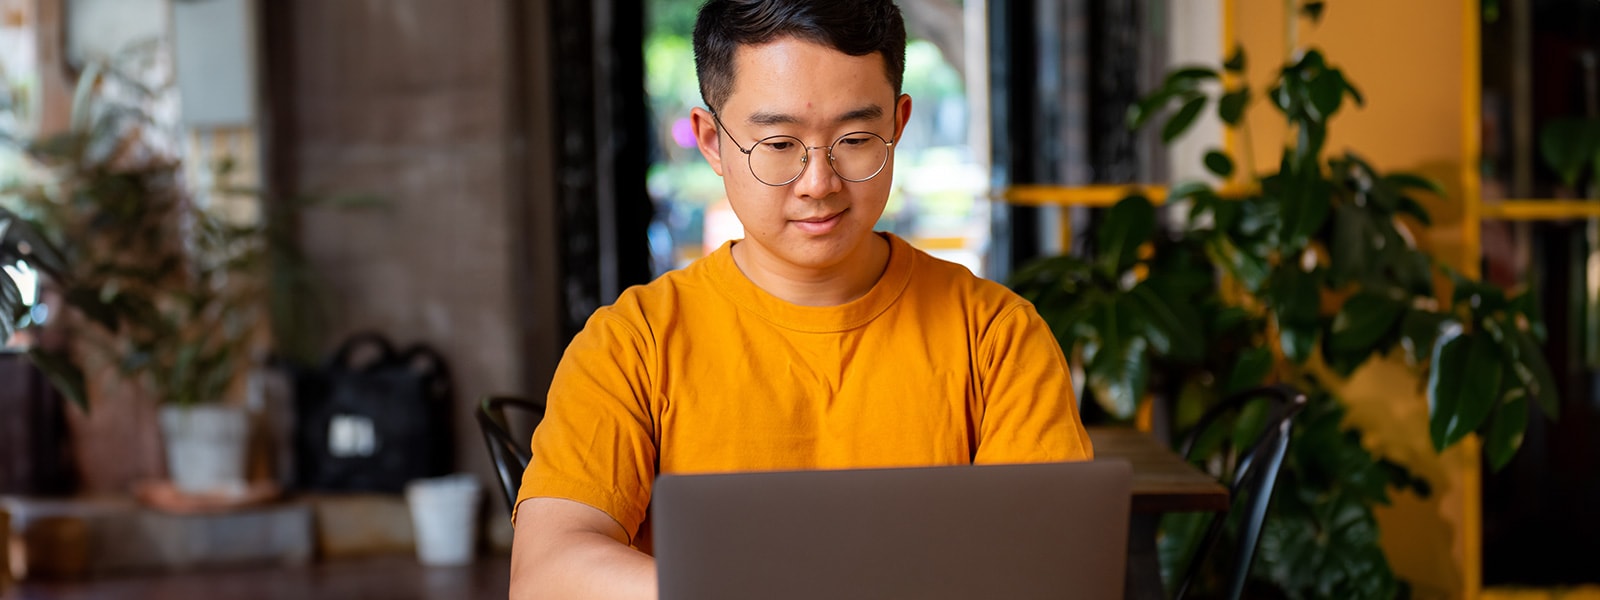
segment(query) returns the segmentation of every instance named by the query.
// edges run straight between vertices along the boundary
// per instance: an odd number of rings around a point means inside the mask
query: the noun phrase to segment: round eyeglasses
[[[754,177],[764,184],[775,187],[788,185],[801,177],[808,164],[811,150],[826,149],[830,166],[841,179],[851,182],[864,182],[878,175],[886,165],[890,151],[895,142],[871,132],[858,131],[844,134],[828,146],[808,146],[795,136],[775,135],[760,139],[748,149],[740,146],[729,131],[729,138],[747,158],[747,163]],[[727,131],[716,112],[711,114],[721,130]]]

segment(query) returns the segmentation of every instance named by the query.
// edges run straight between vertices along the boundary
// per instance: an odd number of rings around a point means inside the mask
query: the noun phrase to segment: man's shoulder
[[[954,300],[969,308],[983,308],[1002,311],[1029,304],[1026,300],[1001,283],[975,275],[967,266],[939,258],[918,249],[912,249],[916,255],[910,283],[906,293],[916,296],[929,296],[947,301]]]
[[[639,322],[674,314],[686,304],[697,304],[713,301],[717,294],[712,274],[706,264],[708,257],[698,260],[683,268],[671,270],[646,283],[633,285],[625,289],[612,304],[600,308],[594,313],[631,322]]]

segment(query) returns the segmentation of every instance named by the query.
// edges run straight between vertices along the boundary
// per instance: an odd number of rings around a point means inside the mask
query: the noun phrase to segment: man
[[[901,16],[891,0],[710,0],[701,9],[693,37],[704,108],[691,111],[700,151],[720,176],[746,234],[686,268],[625,292],[614,305],[598,310],[565,352],[549,392],[547,416],[533,437],[534,456],[519,496],[513,558],[513,594],[525,598],[654,598],[657,589],[647,513],[653,480],[660,473],[946,465],[1088,459],[1092,451],[1078,416],[1062,351],[1032,306],[1005,288],[912,248],[897,237],[872,232],[890,194],[894,146],[910,117],[913,101],[900,92],[906,38]]]

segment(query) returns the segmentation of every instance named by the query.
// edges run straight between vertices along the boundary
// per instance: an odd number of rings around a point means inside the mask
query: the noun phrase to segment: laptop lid
[[[1122,598],[1131,492],[1131,467],[1124,461],[851,470],[770,472],[659,477],[652,499],[654,549],[661,600],[894,598],[945,599]]]

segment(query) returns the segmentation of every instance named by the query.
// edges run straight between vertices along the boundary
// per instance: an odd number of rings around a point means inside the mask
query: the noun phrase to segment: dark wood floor
[[[5,600],[146,600],[224,599],[229,600],[336,600],[361,599],[384,600],[505,600],[509,591],[509,558],[504,556],[482,557],[471,567],[421,567],[412,556],[386,557],[325,563],[299,568],[257,568],[106,578],[85,582],[61,583],[29,582],[18,584],[9,595],[0,593]]]

